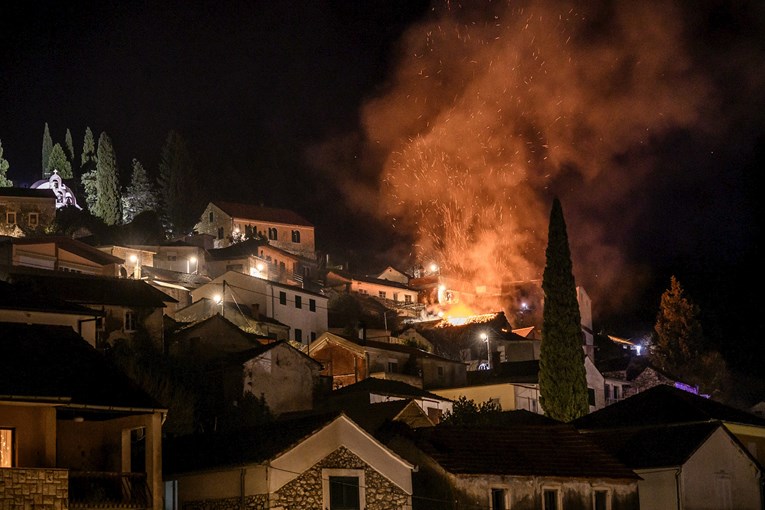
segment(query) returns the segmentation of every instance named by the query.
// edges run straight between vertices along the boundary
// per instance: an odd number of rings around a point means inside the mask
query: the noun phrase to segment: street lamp
[[[491,370],[492,369],[491,356],[490,339],[488,334],[484,332],[483,331],[480,335],[481,339],[486,342],[487,350],[488,365],[488,369]]]

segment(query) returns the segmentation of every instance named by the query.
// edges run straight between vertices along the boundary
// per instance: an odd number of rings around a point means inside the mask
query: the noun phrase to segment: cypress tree
[[[97,195],[92,212],[95,216],[99,217],[108,225],[117,224],[121,218],[121,214],[118,172],[116,158],[110,137],[102,131],[98,142],[95,184]]]
[[[174,233],[185,232],[192,228],[198,219],[199,209],[199,189],[200,184],[187,143],[183,137],[172,129],[168,135],[162,150],[159,166],[159,185],[161,204],[163,211],[163,218],[169,230]]]
[[[68,127],[65,134],[65,145],[67,158],[72,165],[74,164],[74,149],[72,136],[71,132]]]
[[[48,160],[47,174],[50,176],[53,172],[54,169],[57,170],[62,179],[70,179],[73,177],[71,165],[61,145],[56,143],[53,147]]]
[[[86,126],[81,157],[80,174],[80,180],[85,198],[85,202],[88,209],[92,214],[97,197],[97,191],[95,182],[96,174],[96,162],[97,158],[95,150],[95,144],[93,134],[90,128]]]
[[[540,402],[547,416],[566,423],[586,414],[589,410],[580,314],[576,294],[576,288],[565,222],[560,202],[556,196],[553,202],[550,218],[546,254],[546,262],[542,285],[544,296],[543,321],[539,376]]]
[[[51,174],[48,165],[53,146],[53,144],[49,129],[48,123],[46,121],[44,128],[43,140],[42,145],[42,177],[47,180]]]
[[[7,178],[7,173],[9,169],[9,162],[3,158],[3,151],[2,142],[0,139],[0,187],[13,187],[13,182]]]
[[[660,368],[676,375],[680,375],[688,364],[700,354],[703,349],[703,331],[698,317],[699,309],[691,300],[684,295],[684,290],[678,280],[672,275],[669,288],[661,295],[660,308],[654,328],[653,343],[651,351],[651,360]]]
[[[139,214],[144,211],[156,211],[157,207],[157,198],[153,187],[142,164],[137,159],[133,159],[132,166],[132,174],[131,183],[128,187],[122,200],[123,208],[123,223],[129,223]]]

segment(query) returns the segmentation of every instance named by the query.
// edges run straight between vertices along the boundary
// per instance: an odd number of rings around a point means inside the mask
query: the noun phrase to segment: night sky
[[[133,157],[154,174],[168,130],[177,129],[188,141],[208,181],[199,183],[214,197],[295,209],[316,225],[318,248],[362,273],[416,254],[472,278],[519,280],[541,277],[552,196],[561,197],[577,278],[593,299],[596,330],[631,338],[646,333],[655,319],[660,296],[674,274],[701,309],[707,334],[732,363],[756,370],[762,358],[763,315],[751,295],[759,295],[760,216],[757,207],[765,128],[765,3],[709,1],[667,2],[426,2],[410,0],[362,1],[194,2],[90,2],[24,3],[0,9],[0,136],[11,179],[20,186],[40,179],[43,127],[48,122],[54,142],[62,143],[69,128],[79,157],[86,125],[98,136],[104,130],[114,143],[123,183],[127,184]]]

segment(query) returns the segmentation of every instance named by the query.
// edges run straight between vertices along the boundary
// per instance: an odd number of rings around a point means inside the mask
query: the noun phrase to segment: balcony
[[[152,507],[152,499],[145,473],[92,472],[88,471],[69,471],[69,509],[124,509],[147,510]]]

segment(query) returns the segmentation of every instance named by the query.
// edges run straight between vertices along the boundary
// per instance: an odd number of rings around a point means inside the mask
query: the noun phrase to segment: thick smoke
[[[583,2],[574,9],[569,2],[506,2],[487,2],[467,8],[451,3],[434,8],[428,21],[409,29],[399,46],[399,60],[385,90],[363,107],[360,151],[352,139],[330,143],[313,155],[336,173],[349,200],[357,207],[370,210],[417,238],[416,251],[421,260],[437,260],[446,271],[478,283],[539,279],[543,271],[551,197],[561,197],[577,279],[596,298],[618,306],[643,273],[622,255],[619,244],[639,216],[644,181],[653,167],[651,145],[671,131],[701,125],[701,111],[708,102],[712,87],[704,75],[695,71],[683,40],[682,15],[670,2]],[[362,177],[349,177],[345,148],[352,146],[361,156]]]

